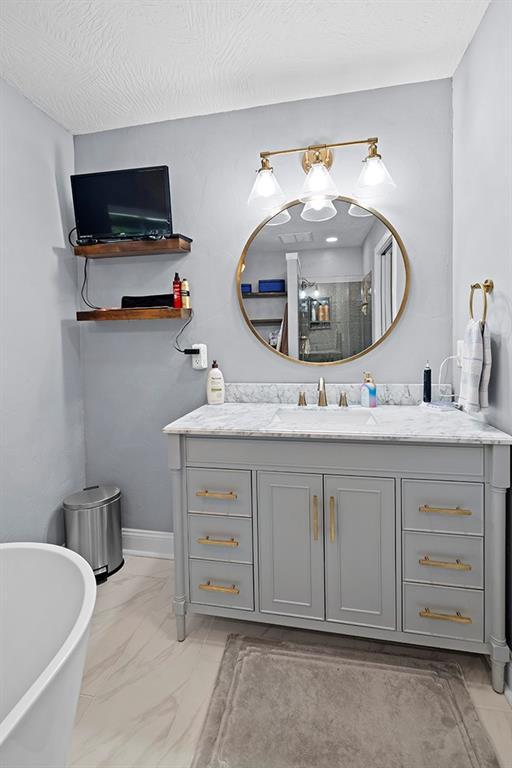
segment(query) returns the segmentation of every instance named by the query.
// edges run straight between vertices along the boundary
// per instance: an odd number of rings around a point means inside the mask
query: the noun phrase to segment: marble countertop
[[[347,409],[331,406],[323,409],[313,405],[301,409],[295,405],[275,403],[251,403],[232,402],[221,405],[205,405],[172,422],[163,429],[164,433],[200,436],[233,437],[256,437],[334,439],[338,440],[481,445],[512,445],[512,436],[456,410],[439,411],[420,405],[398,406],[386,405],[371,409],[364,409],[359,406],[351,406]],[[318,424],[315,416],[318,412]]]

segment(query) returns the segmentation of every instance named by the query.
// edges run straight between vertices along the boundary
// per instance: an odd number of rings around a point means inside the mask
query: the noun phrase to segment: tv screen
[[[96,240],[121,239],[168,236],[172,235],[172,223],[168,166],[159,166],[95,173],[72,175],[71,180],[72,192],[78,240]]]

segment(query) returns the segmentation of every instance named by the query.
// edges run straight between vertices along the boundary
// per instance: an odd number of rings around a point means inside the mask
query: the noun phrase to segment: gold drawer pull
[[[235,548],[239,546],[239,542],[233,538],[229,539],[215,539],[208,536],[196,539],[198,544],[207,545],[230,547]]]
[[[314,541],[317,541],[319,537],[319,522],[318,499],[318,495],[313,495],[312,503],[313,505],[313,537]]]
[[[444,508],[432,507],[429,505],[422,505],[418,508],[420,512],[427,513],[439,514],[457,516],[472,516],[472,511],[458,507],[454,508]]]
[[[216,492],[205,490],[196,491],[196,496],[206,498],[221,500],[234,501],[237,499],[237,495],[234,491],[224,492]]]
[[[454,562],[448,561],[431,560],[429,556],[425,555],[426,556],[418,561],[421,566],[427,566],[451,570],[468,571],[472,571],[472,566],[457,559]]]
[[[330,496],[329,504],[330,508],[329,529],[329,535],[330,541],[332,544],[335,540],[336,529],[335,528],[335,496]]]
[[[457,612],[454,614],[449,614],[433,612],[428,608],[426,608],[419,611],[419,616],[423,618],[447,621],[463,624],[472,624],[472,620],[471,617],[461,615],[461,613]]]
[[[240,591],[234,584],[230,587],[212,584],[209,580],[205,583],[199,584],[199,589],[206,591],[218,592],[239,595]]]

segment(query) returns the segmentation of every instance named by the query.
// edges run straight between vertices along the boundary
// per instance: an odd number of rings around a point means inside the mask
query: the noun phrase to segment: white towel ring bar
[[[483,298],[483,310],[482,317],[480,321],[481,323],[485,323],[487,316],[488,303],[487,294],[493,292],[494,284],[491,279],[487,279],[482,283],[477,282],[477,283],[471,284],[469,303],[469,311],[471,319],[474,319],[473,304],[474,292],[478,289],[482,290]]]

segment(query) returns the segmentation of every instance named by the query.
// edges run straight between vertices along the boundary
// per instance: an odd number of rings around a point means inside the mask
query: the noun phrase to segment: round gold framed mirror
[[[258,340],[274,353],[293,361],[311,365],[336,365],[353,360],[371,351],[393,331],[404,311],[409,293],[410,269],[407,253],[398,232],[381,213],[350,197],[338,197],[333,203],[335,211],[328,220],[318,221],[304,220],[301,216],[305,206],[299,201],[293,201],[265,220],[253,231],[244,248],[236,272],[238,298],[243,317]]]

